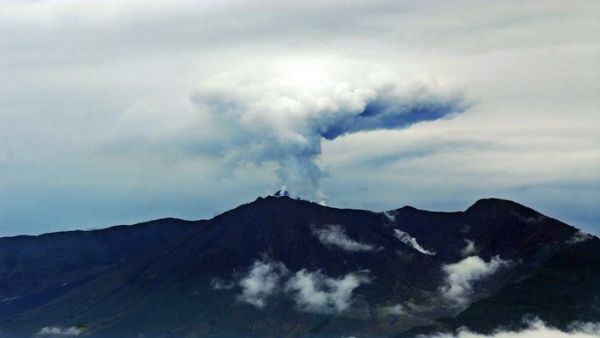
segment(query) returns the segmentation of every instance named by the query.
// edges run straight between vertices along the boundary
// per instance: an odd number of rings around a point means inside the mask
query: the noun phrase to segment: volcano
[[[170,218],[91,231],[71,231],[39,235],[0,238],[0,337],[15,337],[80,335],[94,337],[411,337],[418,334],[466,326],[475,331],[487,333],[498,327],[519,328],[525,318],[536,317],[553,326],[564,328],[576,321],[597,321],[600,316],[600,239],[515,202],[498,199],[481,199],[462,212],[431,212],[407,206],[385,212],[334,208],[290,197],[287,193],[277,193],[240,206],[208,220],[188,221]]]

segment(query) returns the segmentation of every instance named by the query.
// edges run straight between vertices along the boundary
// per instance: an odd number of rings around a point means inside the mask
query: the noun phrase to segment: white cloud
[[[593,239],[595,237],[592,235],[581,231],[577,231],[568,241],[567,239],[567,244],[574,244],[582,242]]]
[[[213,278],[210,283],[211,287],[212,288],[216,290],[229,290],[234,288],[235,287],[235,283],[231,281],[226,281],[222,279],[218,278]]]
[[[466,239],[465,238],[466,245],[461,251],[461,255],[464,256],[469,256],[476,253],[478,251],[475,245],[474,241]]]
[[[312,227],[312,232],[324,245],[329,246],[333,246],[338,247],[344,250],[351,251],[372,251],[376,249],[373,245],[358,242],[350,238],[342,227],[338,225],[328,225],[322,228]]]
[[[529,327],[523,330],[515,331],[498,330],[491,334],[487,335],[475,333],[466,329],[462,329],[455,333],[440,333],[429,335],[421,335],[417,338],[596,338],[600,337],[600,324],[596,323],[577,324],[572,327],[571,330],[565,331],[546,326],[543,322],[537,320],[530,323]]]
[[[338,313],[348,309],[352,301],[352,291],[362,284],[370,282],[369,278],[363,273],[351,273],[339,278],[332,278],[327,276],[320,272],[310,272],[304,269],[297,272],[286,284],[286,290],[295,294],[294,298],[298,309],[305,312],[324,313]]]
[[[401,316],[408,315],[409,311],[401,304],[396,304],[390,306],[382,307],[381,310],[384,314],[389,315]]]
[[[44,327],[39,330],[38,335],[42,335],[69,336],[77,336],[84,332],[83,328],[78,327],[70,326],[72,327],[50,326],[46,326],[48,327]]]
[[[390,222],[395,222],[395,218],[396,218],[395,214],[391,211],[386,211],[382,213],[387,219]]]
[[[238,296],[238,300],[248,303],[258,308],[263,308],[267,303],[268,298],[275,294],[293,297],[298,311],[318,313],[339,313],[349,308],[352,302],[352,292],[362,284],[369,283],[368,271],[350,273],[338,278],[330,277],[319,271],[313,272],[303,269],[290,276],[289,271],[282,262],[274,262],[265,259],[255,261],[245,276],[240,280],[239,284],[242,288],[242,293]],[[216,289],[223,288],[223,282],[219,279],[213,279],[211,286]],[[228,283],[224,288],[229,288]]]
[[[443,297],[460,306],[462,306],[469,302],[473,289],[473,283],[496,272],[499,268],[508,264],[508,261],[503,260],[497,256],[493,257],[489,262],[486,262],[478,256],[470,256],[456,263],[444,265],[443,270],[446,275],[445,285],[440,288],[441,293]]]
[[[435,252],[426,249],[421,246],[414,237],[410,236],[407,232],[402,231],[398,229],[394,229],[394,236],[402,242],[410,246],[416,250],[424,254],[429,255],[435,255]]]
[[[241,301],[251,304],[258,308],[265,307],[267,298],[277,291],[281,277],[287,273],[287,270],[283,264],[279,263],[264,261],[256,261],[250,269],[247,275],[240,280],[239,284],[242,288],[242,294],[237,298]]]

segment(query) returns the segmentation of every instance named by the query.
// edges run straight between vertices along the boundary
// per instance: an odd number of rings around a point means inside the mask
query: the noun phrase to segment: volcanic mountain
[[[481,199],[463,212],[434,212],[405,207],[384,213],[327,207],[279,193],[240,206],[208,220],[190,221],[169,218],[127,226],[122,225],[94,231],[73,231],[38,235],[0,238],[0,336],[15,337],[80,335],[94,337],[407,337],[421,333],[467,326],[479,332],[489,332],[499,326],[520,327],[524,318],[535,316],[552,325],[564,328],[574,321],[597,321],[600,316],[600,239],[514,202],[497,199]]]

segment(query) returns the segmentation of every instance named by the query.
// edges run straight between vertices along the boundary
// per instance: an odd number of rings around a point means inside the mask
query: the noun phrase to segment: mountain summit
[[[534,315],[556,326],[565,327],[574,321],[585,321],[600,317],[600,239],[514,202],[497,199],[482,199],[462,212],[433,212],[406,207],[381,213],[363,210],[332,208],[308,201],[290,198],[288,192],[280,191],[228,211],[209,220],[191,221],[168,219],[91,231],[74,231],[41,235],[0,238],[0,336],[27,337],[34,335],[88,335],[92,337],[220,337],[259,336],[287,337],[314,336],[409,337],[417,333],[468,326],[481,332],[489,332],[500,325],[518,327],[524,316]]]

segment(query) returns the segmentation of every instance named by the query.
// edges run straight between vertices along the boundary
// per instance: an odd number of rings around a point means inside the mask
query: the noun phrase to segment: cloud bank
[[[46,336],[77,336],[84,332],[83,328],[74,327],[48,326],[40,329],[37,335]]]
[[[472,332],[467,329],[462,329],[455,333],[440,333],[429,335],[422,335],[416,337],[420,338],[596,338],[600,337],[600,324],[596,323],[574,324],[570,330],[564,331],[554,328],[546,326],[541,320],[535,320],[529,324],[529,327],[523,330],[515,331],[498,330],[491,334],[485,335]]]
[[[471,240],[465,239],[466,245],[461,251],[461,255],[466,257],[474,254],[478,251],[475,245],[475,242]]]
[[[310,272],[304,269],[297,272],[286,284],[286,290],[295,294],[296,307],[301,311],[315,313],[338,313],[347,309],[350,305],[353,290],[363,284],[370,282],[369,278],[365,275],[350,273],[340,278],[331,278],[326,276],[320,272]]]
[[[320,271],[309,271],[305,269],[296,272],[290,276],[290,272],[283,263],[264,259],[255,261],[245,276],[240,280],[239,285],[242,289],[242,293],[238,296],[238,300],[252,305],[260,309],[267,305],[268,298],[277,293],[293,298],[297,310],[312,313],[339,313],[347,310],[352,303],[352,293],[358,286],[371,282],[367,271],[349,273],[336,278],[328,276]],[[214,289],[223,290],[228,288],[216,288],[215,285],[211,285]]]
[[[440,288],[441,293],[443,297],[459,306],[462,306],[468,303],[473,290],[473,283],[494,273],[501,267],[506,265],[510,262],[501,259],[497,256],[493,257],[489,262],[486,262],[478,256],[470,256],[456,263],[444,265],[443,270],[446,275],[445,285]]]
[[[337,225],[328,225],[322,228],[312,227],[312,231],[315,236],[319,239],[321,243],[327,246],[334,246],[342,249],[348,251],[374,251],[376,248],[372,245],[359,242],[352,239],[347,235],[345,231],[341,226]]]

